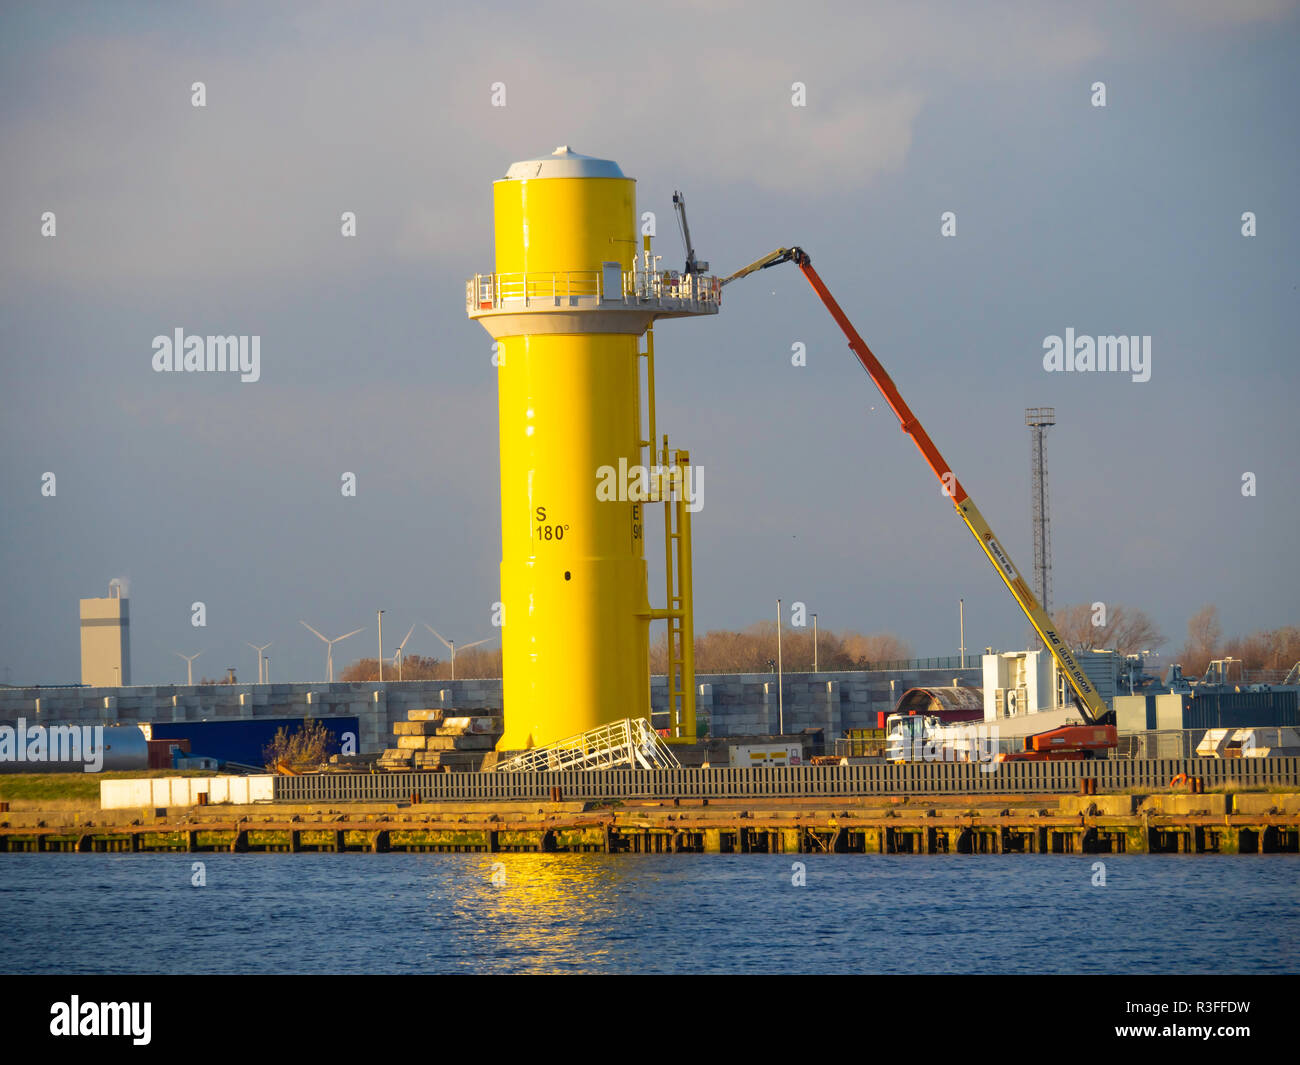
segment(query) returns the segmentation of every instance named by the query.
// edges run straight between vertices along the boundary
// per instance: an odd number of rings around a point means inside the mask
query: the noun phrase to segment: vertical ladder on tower
[[[665,434],[662,466],[666,470],[664,498],[666,602],[669,613],[667,620],[667,642],[668,662],[667,667],[669,730],[669,737],[678,737],[682,713],[682,669],[681,638],[682,632],[681,601],[677,562],[680,555],[680,525],[676,519],[671,458]]]
[[[689,743],[696,741],[691,541],[687,474],[690,462],[689,452],[682,450],[670,451],[666,433],[663,438],[662,458],[665,537],[665,558],[667,621],[669,739]]]
[[[647,616],[650,621],[664,620],[667,624],[668,718],[667,738],[669,742],[694,743],[697,737],[694,671],[693,589],[691,551],[690,501],[687,496],[690,455],[685,451],[670,452],[666,433],[662,438],[662,450],[656,432],[654,349],[654,330],[652,324],[646,331],[646,376],[648,437],[639,441],[639,447],[647,447],[647,456],[654,470],[652,499],[662,498],[665,508],[665,573],[667,600],[663,609],[651,608]],[[644,236],[642,253],[646,271],[653,269],[655,259],[651,254],[650,237]],[[639,374],[635,417],[639,439],[641,420]]]

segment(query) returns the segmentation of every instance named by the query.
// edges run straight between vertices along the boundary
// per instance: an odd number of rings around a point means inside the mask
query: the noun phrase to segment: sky
[[[383,608],[386,655],[417,620],[462,643],[490,636],[500,560],[496,386],[489,336],[464,313],[464,279],[492,268],[491,184],[513,163],[560,146],[618,162],[659,222],[656,252],[681,267],[671,193],[685,192],[696,251],[724,275],[780,245],[801,244],[1025,574],[1032,563],[1028,406],[1054,406],[1058,424],[1048,432],[1054,603],[1117,603],[1148,611],[1175,651],[1195,610],[1215,603],[1227,634],[1298,623],[1296,339],[1300,329],[1296,244],[1300,10],[1291,0],[1141,3],[597,4],[6,4],[0,7],[0,581],[0,682],[53,684],[79,681],[78,601],[129,580],[133,682],[178,683],[193,652],[197,676],[256,676],[256,645],[269,642],[274,681],[323,679],[324,646],[299,620],[331,636],[367,627],[336,648],[337,665],[376,651],[376,611]],[[704,508],[694,516],[696,630],[745,626],[801,601],[825,629],[897,633],[921,656],[957,654],[960,597],[969,649],[1024,647],[1026,622],[798,270],[786,264],[728,287],[716,318],[663,322],[656,331],[658,424],[706,470]],[[175,331],[261,336],[260,378],[154,372],[152,338]],[[1046,370],[1044,340],[1074,334],[1150,336],[1150,375]],[[662,603],[662,563],[649,526],[651,602]],[[421,627],[407,653],[438,654],[441,646]],[[342,212],[356,213],[357,236],[340,235]],[[357,496],[341,496],[341,473],[356,473]]]

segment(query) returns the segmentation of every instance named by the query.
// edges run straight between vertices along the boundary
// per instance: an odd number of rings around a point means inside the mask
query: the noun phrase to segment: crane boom
[[[885,369],[856,330],[815,270],[807,253],[797,247],[780,249],[723,279],[723,285],[757,271],[788,261],[796,263],[848,340],[848,345],[871,378],[941,484],[945,495],[951,499],[957,512],[997,571],[1072,687],[1078,708],[1089,723],[1099,723],[1110,713],[1087,675],[1059,634],[1054,622],[1036,598],[987,522],[900,393]]]
[[[685,202],[684,195],[675,190],[673,197],[674,208],[678,218],[679,226],[686,252],[686,259],[684,273],[688,275],[697,275],[707,272],[709,268],[709,263],[697,259],[692,241],[686,216]]]

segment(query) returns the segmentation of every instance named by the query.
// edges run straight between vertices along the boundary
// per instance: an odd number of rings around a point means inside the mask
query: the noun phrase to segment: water
[[[1295,857],[722,855],[408,854],[212,854],[194,855],[0,854],[0,971],[15,973],[396,973],[436,972],[733,973],[1284,973],[1300,966],[1300,862]],[[203,862],[207,886],[191,886],[195,861]],[[806,866],[806,887],[792,885],[794,862]],[[1092,886],[1096,861],[1105,861],[1106,886]],[[494,864],[506,883],[493,885]]]

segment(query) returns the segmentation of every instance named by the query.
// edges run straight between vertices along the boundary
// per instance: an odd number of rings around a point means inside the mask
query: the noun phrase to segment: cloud
[[[885,4],[854,10],[783,4],[666,8],[652,18],[642,9],[592,7],[594,18],[560,19],[532,10],[446,12],[418,5],[371,15],[352,7],[329,7],[273,16],[235,12],[219,32],[123,28],[35,41],[22,62],[30,80],[21,110],[11,106],[0,127],[14,165],[6,212],[0,220],[0,280],[52,280],[128,293],[147,285],[189,290],[221,282],[256,291],[303,274],[340,278],[416,260],[468,274],[485,267],[490,247],[490,183],[512,161],[568,142],[587,153],[653,160],[654,169],[777,195],[806,194],[806,174],[816,172],[821,195],[843,193],[905,168],[918,120],[936,93],[1014,78],[1053,76],[1106,54],[1108,37],[1096,15],[1016,4],[993,9]],[[47,209],[59,215],[58,245],[41,247],[37,219]],[[1215,4],[1173,3],[1169,9],[1197,22],[1211,17]],[[1280,0],[1244,4],[1259,18],[1291,7]],[[498,80],[507,86],[507,107],[490,107],[490,88]],[[339,234],[343,210],[357,213],[357,238]],[[807,84],[808,107],[791,107],[791,84]],[[207,108],[190,106],[190,85],[205,82]]]

